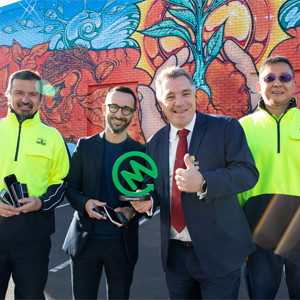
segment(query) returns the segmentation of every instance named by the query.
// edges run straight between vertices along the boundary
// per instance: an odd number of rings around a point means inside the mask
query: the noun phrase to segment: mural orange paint
[[[36,1],[31,11],[27,10],[25,0],[22,6],[17,3],[2,8],[0,26],[0,116],[5,118],[7,111],[7,101],[4,95],[10,74],[24,68],[37,70],[45,81],[45,92],[44,101],[41,107],[41,116],[44,121],[60,130],[67,142],[75,144],[80,137],[102,132],[105,126],[102,111],[102,105],[110,88],[119,84],[132,84],[139,98],[138,113],[134,121],[129,128],[129,134],[138,141],[144,142],[168,121],[163,114],[155,96],[155,77],[167,66],[176,65],[188,70],[193,77],[197,88],[197,108],[204,113],[223,114],[239,118],[255,111],[259,96],[254,87],[258,69],[263,60],[272,55],[284,55],[290,59],[296,69],[296,80],[300,71],[299,42],[299,33],[300,18],[297,13],[300,9],[300,0],[283,1],[267,0],[208,0],[205,7],[201,7],[202,1],[160,0],[92,0],[73,1],[61,0]],[[300,91],[297,86],[296,97]]]

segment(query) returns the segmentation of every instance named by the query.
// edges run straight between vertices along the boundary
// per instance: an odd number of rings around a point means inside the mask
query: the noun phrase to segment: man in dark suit
[[[170,123],[157,132],[148,142],[146,153],[152,157],[158,168],[158,177],[154,180],[155,190],[152,194],[154,208],[160,204],[161,222],[161,251],[163,267],[166,272],[166,277],[170,299],[237,299],[241,273],[241,268],[247,256],[255,250],[248,225],[236,194],[251,188],[257,183],[258,173],[251,153],[248,147],[243,130],[236,119],[219,115],[205,115],[196,110],[195,94],[196,90],[192,79],[189,73],[177,67],[164,70],[158,77],[156,83],[157,97],[162,108]],[[150,201],[133,203],[135,209],[142,213],[148,211],[152,204]],[[153,178],[146,176],[143,184],[153,183]],[[182,147],[186,149],[182,154]]]
[[[79,140],[71,161],[70,172],[67,181],[66,195],[72,207],[76,210],[64,243],[63,248],[71,257],[72,287],[74,299],[96,299],[102,272],[104,265],[107,282],[109,299],[128,299],[134,269],[138,256],[138,221],[140,214],[136,214],[129,202],[119,202],[119,192],[113,183],[112,174],[112,169],[115,162],[120,156],[129,151],[140,151],[144,152],[146,147],[131,139],[127,134],[126,129],[136,114],[136,96],[129,87],[119,86],[110,91],[102,108],[105,115],[106,123],[105,131],[99,134]],[[100,207],[106,205],[111,207],[117,212],[122,212],[129,221],[128,226],[118,226],[110,221],[107,216],[101,217],[95,214],[92,210],[96,206]],[[133,172],[127,158],[122,164],[123,170]],[[122,177],[120,182],[126,189],[131,190]],[[133,159],[141,164],[145,165],[144,160],[139,157]]]

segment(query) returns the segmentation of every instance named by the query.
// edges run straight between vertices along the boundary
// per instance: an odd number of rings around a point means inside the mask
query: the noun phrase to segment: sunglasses
[[[116,113],[121,109],[122,114],[126,116],[130,115],[130,114],[135,110],[127,106],[125,106],[121,107],[116,104],[108,104],[107,106],[109,107],[109,111],[112,113]]]
[[[288,74],[283,74],[285,75],[281,75],[278,77],[280,82],[285,83],[290,82],[293,78],[294,77]],[[276,78],[276,76],[274,75],[269,75],[263,78],[264,82],[268,83],[273,82]]]

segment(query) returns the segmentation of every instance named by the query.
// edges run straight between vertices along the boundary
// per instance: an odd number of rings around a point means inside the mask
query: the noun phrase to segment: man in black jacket
[[[119,202],[119,192],[113,182],[112,171],[115,161],[123,154],[132,151],[140,151],[144,152],[146,147],[131,139],[127,134],[126,129],[136,114],[136,96],[129,87],[119,86],[110,91],[102,108],[105,115],[106,123],[105,131],[99,134],[79,140],[72,158],[66,193],[71,206],[76,210],[65,241],[63,248],[71,257],[71,263],[73,294],[75,299],[96,299],[102,272],[104,266],[107,279],[109,299],[128,299],[134,269],[138,256],[138,220],[140,216],[136,214],[129,202]],[[96,215],[92,210],[95,206],[102,207],[107,205],[111,207],[117,212],[122,212],[129,221],[128,226],[118,226],[110,221],[109,218]],[[122,169],[131,172],[130,162],[127,158],[122,164]],[[145,165],[144,159],[137,157],[133,159],[141,164]],[[121,183],[125,188],[130,189],[122,177]]]

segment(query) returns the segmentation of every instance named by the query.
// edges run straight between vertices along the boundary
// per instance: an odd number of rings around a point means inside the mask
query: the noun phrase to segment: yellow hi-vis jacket
[[[0,148],[0,158],[1,162],[0,175],[0,190],[6,188],[2,179],[10,174],[14,174],[20,183],[26,183],[30,197],[37,197],[41,200],[42,205],[39,211],[27,213],[21,213],[20,215],[8,218],[0,217],[0,243],[21,242],[25,242],[34,241],[46,238],[55,231],[54,208],[63,200],[65,191],[65,179],[69,170],[69,157],[67,149],[61,134],[55,129],[41,122],[38,111],[32,119],[28,119],[20,123],[15,114],[9,110],[7,117],[0,121],[0,135],[1,139]]]
[[[248,221],[251,229],[253,230],[274,194],[293,196],[300,196],[300,111],[297,107],[296,102],[296,98],[292,98],[288,110],[277,119],[276,116],[269,114],[266,110],[262,99],[259,103],[259,111],[241,119],[240,122],[245,132],[248,144],[251,151],[260,174],[259,179],[255,187],[239,195],[239,200],[244,209]]]

